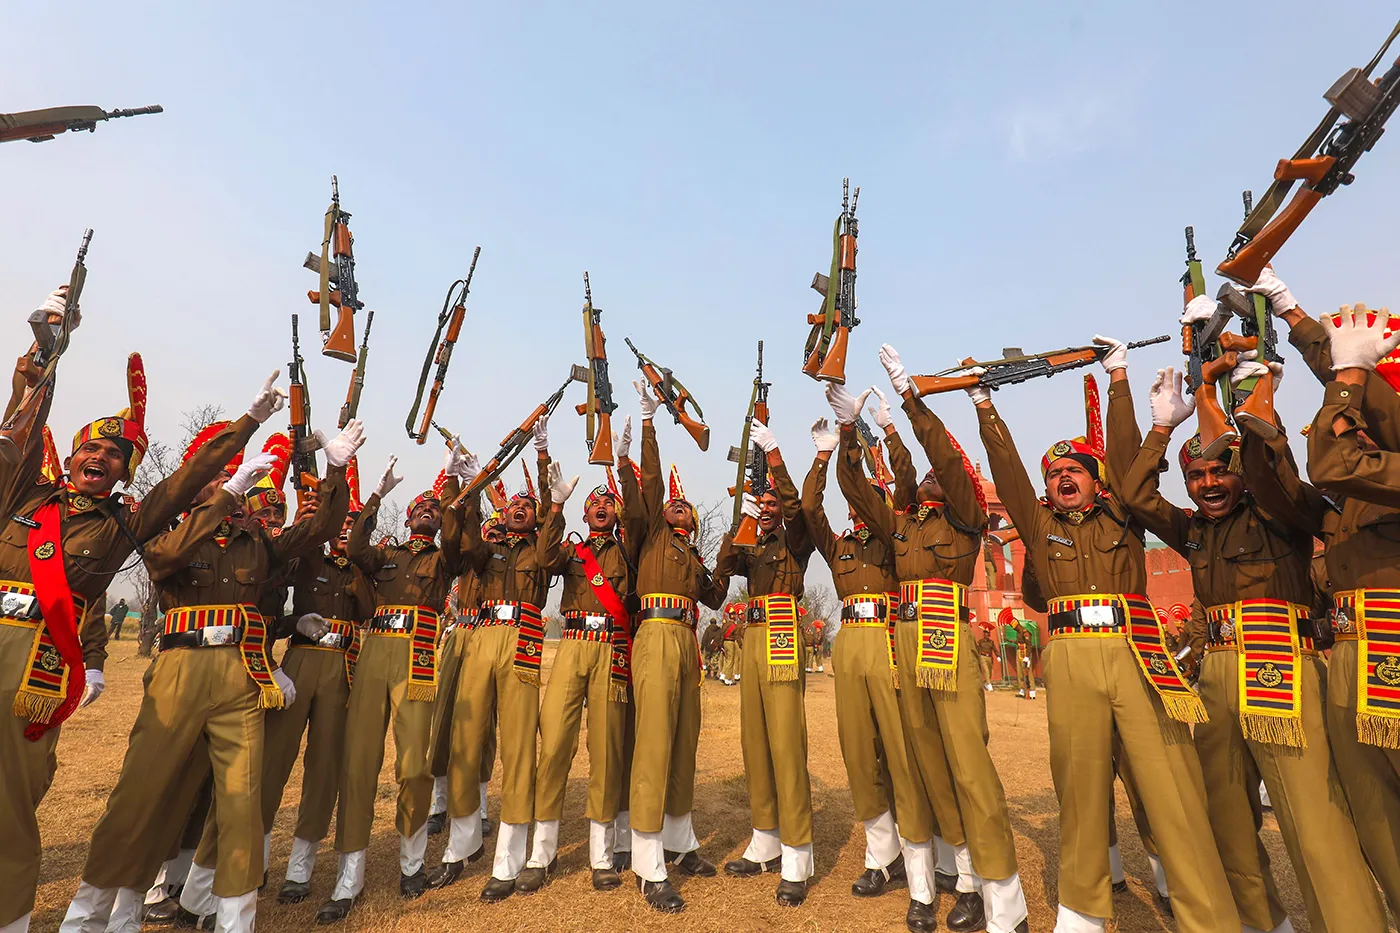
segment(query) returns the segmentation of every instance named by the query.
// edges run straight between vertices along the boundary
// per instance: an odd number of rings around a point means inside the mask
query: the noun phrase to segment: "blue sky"
[[[825,269],[842,176],[861,186],[860,327],[852,337],[851,383],[888,385],[874,353],[888,339],[914,372],[934,372],[965,356],[993,357],[1008,343],[1039,351],[1086,342],[1096,332],[1132,339],[1178,331],[1183,225],[1194,224],[1202,256],[1213,269],[1238,225],[1240,189],[1264,190],[1276,159],[1291,154],[1326,109],[1320,94],[1349,66],[1364,64],[1393,23],[1394,10],[1380,3],[1334,3],[1323,17],[1304,3],[827,4],[243,4],[23,5],[7,13],[0,110],[92,103],[108,108],[163,103],[165,115],[103,124],[96,134],[1,146],[0,284],[14,347],[28,344],[24,317],[66,274],[83,227],[95,227],[83,324],[65,361],[53,421],[58,436],[121,405],[124,355],[139,348],[149,368],[152,437],[176,441],[181,410],[209,401],[240,412],[263,376],[289,359],[289,313],[314,320],[302,256],[318,246],[331,172],[353,217],[362,296],[377,312],[363,411],[370,439],[361,456],[368,485],[394,451],[419,489],[438,471],[440,447],[413,447],[402,428],[444,291],[482,245],[468,316],[438,416],[484,454],[581,360],[581,272],[589,269],[609,340],[619,414],[636,411],[624,334],[677,373],[700,397],[715,437],[707,456],[670,424],[660,426],[663,457],[679,462],[692,498],[717,500],[734,477],[723,451],[737,440],[750,387],[754,340],[767,341],[774,428],[799,476],[810,462],[809,424],[826,410],[818,386],[798,372],[813,271]],[[1277,259],[1278,271],[1313,314],[1353,301],[1386,306],[1399,285],[1392,221],[1400,207],[1400,142],[1386,137],[1359,164],[1357,184],[1323,203]],[[996,399],[1032,467],[1050,441],[1083,430],[1077,374],[1006,389]],[[332,429],[351,368],[309,353],[316,422]],[[1293,429],[1312,418],[1321,390],[1289,347],[1280,409]],[[555,455],[585,475],[582,421],[564,407],[552,427]],[[1175,341],[1131,356],[1141,422],[1152,370],[1180,360]],[[977,458],[971,403],[948,395],[933,404]]]

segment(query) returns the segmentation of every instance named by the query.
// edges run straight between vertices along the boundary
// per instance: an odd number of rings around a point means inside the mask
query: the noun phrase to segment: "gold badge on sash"
[[[56,549],[54,543],[50,541],[46,541],[36,547],[33,553],[34,557],[39,560],[46,560],[54,556]]]
[[[1273,688],[1278,687],[1283,681],[1283,676],[1277,667],[1273,662],[1265,662],[1260,668],[1255,676],[1257,681],[1264,687]]]

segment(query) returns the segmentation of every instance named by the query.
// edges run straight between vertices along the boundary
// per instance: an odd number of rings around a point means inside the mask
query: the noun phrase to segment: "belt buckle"
[[[508,622],[513,620],[515,616],[516,607],[504,604],[491,607],[492,614],[495,620]]]
[[[342,641],[342,637],[339,633],[333,632],[329,632],[320,637],[317,643],[319,647],[333,648],[337,648],[341,647]]]
[[[908,601],[901,604],[899,612],[902,619],[906,621],[913,621],[917,619],[918,615],[918,607],[916,603],[912,601]]]
[[[765,618],[764,609],[760,606],[752,606],[748,609],[749,621],[754,622],[762,622]],[[683,618],[689,617],[687,613],[683,610]]]
[[[1086,627],[1111,627],[1116,625],[1117,621],[1111,606],[1083,606],[1078,609],[1078,613],[1080,624]]]
[[[21,620],[27,620],[34,604],[34,597],[16,592],[5,592],[0,598],[0,616]]]
[[[607,630],[609,621],[608,617],[593,615],[586,615],[583,620],[585,630],[591,632],[599,632]]]
[[[235,626],[229,625],[220,625],[218,626],[208,626],[200,629],[200,637],[202,646],[221,646],[235,643],[237,639],[237,631]]]

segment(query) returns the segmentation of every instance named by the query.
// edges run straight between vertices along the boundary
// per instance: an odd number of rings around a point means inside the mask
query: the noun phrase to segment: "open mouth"
[[[512,514],[512,520],[517,523],[525,523],[527,516],[525,509],[517,509]]]
[[[107,478],[107,471],[101,466],[94,463],[90,463],[83,468],[82,473],[83,478],[94,483],[99,483],[103,481]]]
[[[605,509],[597,509],[593,514],[594,519],[599,522],[603,522],[607,520],[608,514]]]
[[[1079,491],[1077,485],[1071,481],[1063,481],[1057,486],[1057,491],[1060,496],[1066,498],[1071,498],[1077,495]]]
[[[1215,507],[1223,507],[1226,503],[1228,499],[1228,494],[1225,490],[1218,488],[1211,488],[1201,492],[1200,495],[1203,505]]]

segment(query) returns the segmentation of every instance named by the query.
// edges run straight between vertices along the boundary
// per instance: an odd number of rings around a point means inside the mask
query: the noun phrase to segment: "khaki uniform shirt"
[[[732,536],[726,536],[717,558],[716,573],[728,577],[737,575],[747,577],[749,595],[754,598],[776,594],[788,594],[799,600],[803,599],[805,571],[815,546],[805,520],[796,488],[784,463],[769,467],[783,514],[782,524],[766,534],[760,528],[758,543],[753,549],[734,546]]]
[[[645,540],[640,543],[636,589],[638,595],[667,594],[688,598],[715,610],[721,606],[728,591],[729,577],[723,574],[711,574],[691,540],[669,526],[664,517],[666,494],[654,424],[647,419],[642,425],[642,499],[645,519]]]
[[[899,582],[894,572],[894,553],[886,538],[872,532],[868,527],[850,530],[839,536],[833,532],[823,506],[824,494],[828,477],[828,461],[818,458],[805,479],[802,496],[802,509],[816,547],[830,567],[837,596],[842,599],[861,594],[887,594],[899,591]]]
[[[995,645],[990,638],[981,638],[977,640],[976,645],[979,655],[991,658],[995,658],[998,653]]]
[[[443,508],[440,535],[441,546],[414,538],[404,544],[376,547],[370,542],[381,504],[380,496],[373,494],[368,500],[352,528],[348,548],[350,558],[373,580],[376,606],[422,606],[441,613],[453,578],[463,572],[462,546],[463,522],[471,523],[479,514],[479,506],[468,505],[468,510]],[[451,501],[460,491],[457,479],[449,476],[443,488],[442,502]]]
[[[345,554],[332,551],[318,556],[311,556],[300,559],[293,574],[293,618],[297,619],[308,613],[316,613],[327,619],[333,619],[358,625],[367,620],[375,609],[374,588],[368,576]]]
[[[619,508],[619,524],[623,526],[622,540],[613,534],[590,534],[584,542],[589,546],[604,576],[620,599],[625,600],[633,590],[638,543],[645,536],[645,516],[640,504],[640,488],[630,464],[623,463],[619,471],[624,503],[630,501],[639,505],[629,513],[624,504]],[[577,555],[572,541],[561,538],[552,551],[545,555],[550,574],[563,577],[560,612],[581,612],[605,616],[608,612],[597,595],[581,559]]]
[[[1023,541],[1040,592],[1048,599],[1074,595],[1146,593],[1145,547],[1142,527],[1115,498],[1103,497],[1082,518],[1053,510],[1035,491],[1008,429],[994,407],[977,407],[980,431],[997,491]],[[1127,382],[1110,382],[1108,425],[1108,473],[1111,487],[1140,448],[1142,440],[1135,421]]]
[[[1333,381],[1327,385],[1323,404],[1308,435],[1308,470],[1312,481],[1329,492],[1358,498],[1400,509],[1400,452],[1400,448],[1382,449],[1376,445],[1365,411],[1394,408],[1400,417],[1400,394],[1382,381],[1369,379],[1363,387]],[[1346,425],[1339,435],[1333,425],[1339,417]]]

